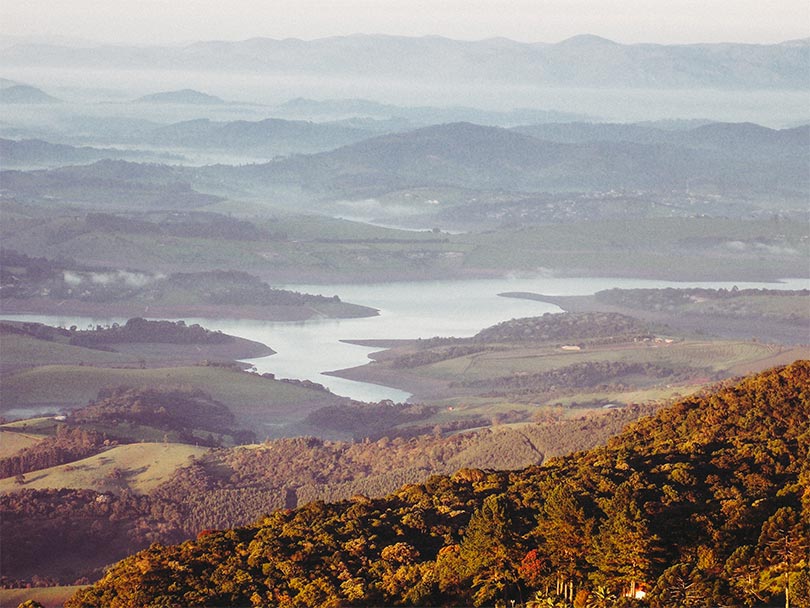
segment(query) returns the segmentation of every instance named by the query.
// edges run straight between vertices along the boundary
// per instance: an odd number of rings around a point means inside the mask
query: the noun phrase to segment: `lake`
[[[586,295],[614,287],[635,288],[691,287],[797,289],[808,288],[808,279],[787,279],[779,283],[728,282],[702,283],[697,282],[685,283],[651,280],[604,278],[553,278],[537,277],[415,282],[398,282],[378,284],[300,285],[278,286],[306,293],[338,294],[344,301],[375,307],[380,310],[380,316],[357,319],[319,319],[302,322],[275,322],[240,319],[218,319],[184,318],[187,323],[198,323],[204,327],[264,343],[278,352],[273,356],[247,360],[259,373],[270,372],[281,378],[307,379],[323,384],[335,393],[364,401],[392,400],[397,402],[406,400],[410,395],[398,389],[329,376],[323,373],[368,363],[368,354],[378,349],[348,344],[344,340],[431,338],[435,336],[469,337],[484,328],[509,319],[560,311],[559,307],[541,302],[499,297],[498,292],[523,291],[555,295]],[[67,327],[74,325],[80,327],[126,321],[121,318],[80,317],[67,315],[2,315],[6,318]]]

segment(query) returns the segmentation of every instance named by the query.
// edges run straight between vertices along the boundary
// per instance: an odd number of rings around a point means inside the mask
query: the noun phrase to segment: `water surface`
[[[281,378],[307,379],[323,384],[337,394],[367,401],[387,399],[404,402],[410,394],[394,388],[328,376],[323,373],[368,363],[368,354],[378,349],[348,344],[344,340],[431,338],[435,336],[469,337],[484,328],[505,320],[559,311],[559,307],[541,302],[499,297],[500,292],[523,291],[554,295],[587,295],[613,287],[634,288],[690,287],[797,289],[808,288],[810,281],[803,279],[789,279],[779,283],[727,282],[703,283],[697,282],[685,283],[651,280],[604,278],[544,278],[540,277],[481,280],[452,280],[374,284],[316,285],[287,285],[282,287],[305,293],[339,294],[344,301],[375,307],[380,311],[379,316],[359,319],[317,319],[300,322],[276,322],[242,319],[218,319],[184,318],[187,323],[198,323],[204,327],[264,343],[278,352],[273,356],[247,360],[259,373],[270,372]],[[126,322],[121,318],[95,318],[64,315],[4,315],[5,317],[67,327],[74,325],[82,327]]]

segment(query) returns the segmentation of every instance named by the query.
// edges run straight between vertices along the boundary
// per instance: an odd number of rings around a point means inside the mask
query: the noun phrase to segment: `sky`
[[[254,37],[311,39],[357,33],[415,36],[438,35],[464,40],[503,37],[525,42],[556,42],[577,34],[595,34],[623,43],[649,42],[671,44],[706,42],[772,43],[810,36],[810,2],[803,0],[621,0],[305,0],[0,0],[0,35],[33,38],[53,37],[119,44],[179,44],[200,40],[241,40]]]

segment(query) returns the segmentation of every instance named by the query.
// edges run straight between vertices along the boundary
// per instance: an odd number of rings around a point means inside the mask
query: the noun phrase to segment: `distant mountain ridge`
[[[114,149],[109,148],[105,149],[85,146],[79,147],[61,144],[55,144],[36,139],[16,140],[0,138],[0,163],[4,167],[11,167],[35,165],[58,165],[63,164],[86,163],[106,159],[142,158],[148,155],[142,151]]]
[[[0,87],[0,104],[42,104],[61,103],[61,100],[50,95],[42,90],[32,86],[21,84],[12,84],[5,86],[8,81],[4,81],[4,86]]]
[[[607,141],[623,141],[647,144],[671,144],[675,145],[719,147],[733,144],[758,145],[768,145],[776,147],[810,147],[810,124],[788,129],[775,130],[752,123],[709,123],[687,129],[667,130],[656,127],[639,124],[607,123],[579,123],[558,123],[530,125],[515,127],[513,131],[533,136],[539,139],[561,143],[577,143]]]
[[[488,110],[466,106],[453,106],[445,107],[423,106],[412,107],[386,104],[361,98],[316,100],[298,97],[287,101],[275,107],[276,112],[284,116],[307,117],[333,117],[338,116],[349,117],[362,116],[389,119],[409,120],[417,126],[464,121],[483,125],[500,126],[534,123],[567,122],[589,120],[585,115],[569,112],[528,108],[517,108],[507,111]]]
[[[276,153],[301,152],[311,152],[331,149],[367,138],[373,133],[349,126],[269,118],[259,121],[244,121],[218,122],[205,119],[200,119],[176,123],[157,128],[146,138],[149,144],[239,150],[276,150]]]
[[[436,36],[404,37],[373,35],[354,35],[310,40],[257,38],[235,42],[203,41],[180,47],[140,47],[106,46],[90,48],[74,48],[51,45],[19,45],[0,51],[0,62],[11,66],[116,67],[195,70],[199,71],[240,70],[248,72],[379,77],[423,81],[520,83],[538,85],[602,87],[762,89],[810,89],[810,47],[805,40],[766,45],[740,44],[735,43],[675,45],[645,44],[622,44],[593,36],[576,36],[555,44],[517,42],[503,38],[474,41],[460,41]]]
[[[220,105],[226,102],[221,98],[191,89],[184,89],[182,90],[161,92],[144,96],[136,99],[136,103],[172,104]]]
[[[266,183],[298,184],[308,189],[371,196],[405,187],[448,186],[533,191],[676,187],[684,189],[686,182],[710,184],[712,188],[739,188],[808,190],[807,170],[810,148],[805,142],[808,128],[777,131],[754,125],[738,124],[706,125],[693,130],[663,132],[648,128],[647,141],[642,143],[618,136],[585,138],[573,143],[546,140],[516,131],[467,123],[451,123],[370,138],[326,153],[296,156],[261,165],[224,170],[220,175],[234,178],[238,176]],[[645,128],[616,125],[640,140]],[[594,132],[615,130],[609,125],[593,126]],[[782,140],[792,141],[792,145],[783,145]]]
[[[315,141],[329,135],[359,137],[359,141],[325,152],[293,155],[258,164],[186,167],[103,161],[87,166],[35,172],[3,171],[0,175],[7,190],[18,196],[52,196],[70,184],[81,183],[87,197],[92,189],[132,188],[134,182],[150,193],[172,184],[184,193],[172,203],[171,208],[189,205],[188,195],[195,206],[212,202],[209,196],[200,194],[213,187],[243,188],[264,194],[292,187],[325,200],[353,199],[378,196],[412,188],[458,188],[520,193],[547,192],[602,192],[633,189],[649,191],[673,190],[735,195],[768,194],[799,200],[810,192],[810,125],[778,131],[749,123],[711,123],[690,129],[666,130],[636,125],[603,124],[535,125],[513,130],[461,122],[436,125],[366,138],[340,126],[285,121],[217,123],[204,120],[167,126],[164,144],[209,145],[272,145],[275,138],[304,137],[310,128]],[[159,202],[149,194],[149,206]]]

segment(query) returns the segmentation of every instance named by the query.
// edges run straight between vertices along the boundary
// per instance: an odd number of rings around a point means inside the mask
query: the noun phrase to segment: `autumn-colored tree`
[[[550,573],[550,562],[536,549],[531,549],[521,560],[518,570],[519,577],[528,588],[538,590],[545,581]]]
[[[569,601],[573,601],[575,594],[575,586],[584,576],[588,566],[586,556],[590,548],[594,524],[592,519],[587,518],[574,493],[565,485],[557,485],[547,495],[541,511],[537,518],[538,524],[535,532],[541,539],[543,551],[547,554],[556,573],[557,595],[562,595]]]

